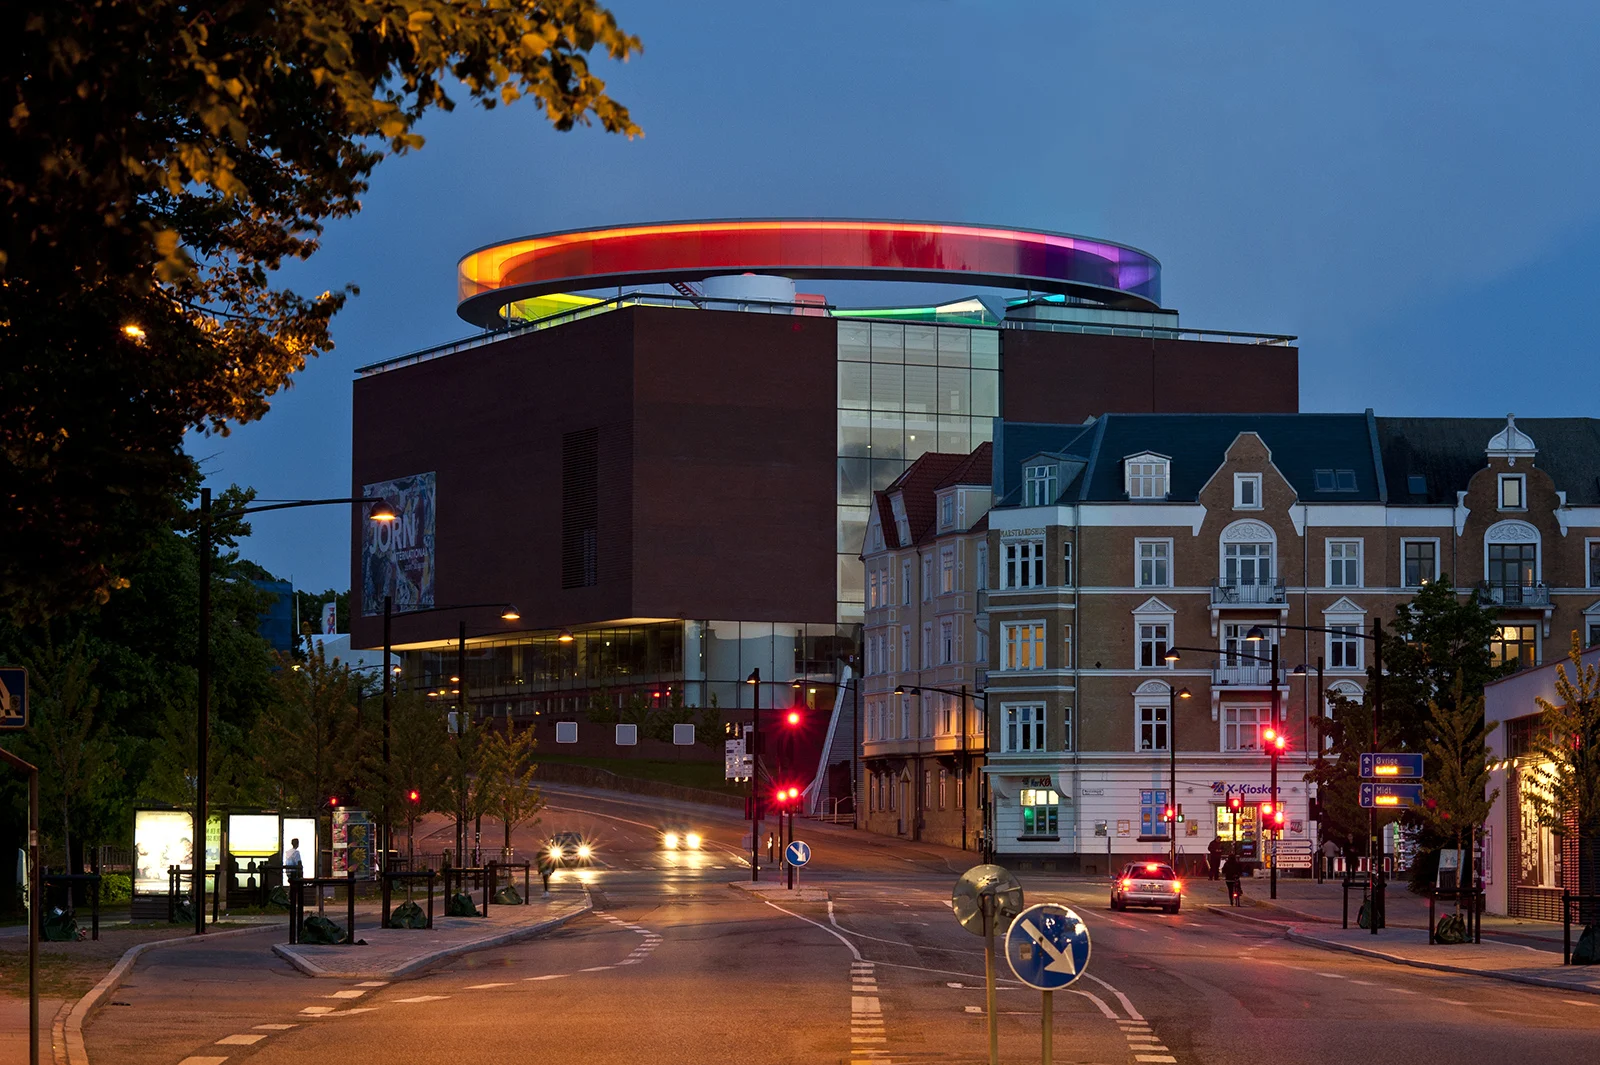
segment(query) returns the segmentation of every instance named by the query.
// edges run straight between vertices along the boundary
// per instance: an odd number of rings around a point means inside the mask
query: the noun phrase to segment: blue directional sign
[[[1360,807],[1365,808],[1406,808],[1420,806],[1423,801],[1423,785],[1419,783],[1374,783],[1364,782],[1359,785]]]
[[[809,863],[811,855],[811,849],[805,841],[795,840],[789,843],[785,850],[785,858],[790,866],[802,867]]]
[[[1398,753],[1361,753],[1360,758],[1360,776],[1364,779],[1390,780],[1401,779],[1421,779],[1424,775],[1424,762],[1423,755],[1419,753],[1402,754]]]
[[[1055,903],[1043,903],[1024,909],[1012,922],[1006,934],[1005,951],[1008,963],[1019,980],[1031,987],[1044,991],[1060,990],[1073,983],[1085,972],[1090,957],[1091,945],[1088,928],[1071,908]]]
[[[0,731],[19,730],[26,729],[28,725],[27,670],[20,668],[0,668]]]

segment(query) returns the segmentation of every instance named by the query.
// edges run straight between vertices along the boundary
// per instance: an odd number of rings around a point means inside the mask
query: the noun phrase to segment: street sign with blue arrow
[[[1015,918],[1006,934],[1005,951],[1008,963],[1018,979],[1028,986],[1044,991],[1058,990],[1069,986],[1083,974],[1089,961],[1091,946],[1088,928],[1071,908],[1055,903],[1043,903],[1027,908]]]
[[[1395,779],[1421,779],[1424,775],[1424,761],[1422,753],[1361,753],[1360,758],[1360,776],[1364,779],[1390,780]]]
[[[1378,783],[1364,782],[1359,785],[1360,807],[1365,808],[1406,808],[1420,806],[1423,801],[1423,785],[1419,783]]]
[[[799,840],[789,842],[785,850],[785,857],[789,865],[796,867],[802,867],[809,863],[811,850],[808,844]]]

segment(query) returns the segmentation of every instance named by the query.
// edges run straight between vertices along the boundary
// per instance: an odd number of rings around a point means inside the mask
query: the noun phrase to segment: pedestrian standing
[[[1340,854],[1340,846],[1330,837],[1324,840],[1321,850],[1325,876],[1332,876],[1334,871],[1334,861]]]
[[[1228,890],[1230,905],[1235,906],[1241,905],[1242,899],[1242,866],[1236,854],[1230,853],[1223,863],[1221,871]]]
[[[1209,880],[1215,881],[1218,879],[1224,846],[1220,836],[1216,836],[1208,845]]]

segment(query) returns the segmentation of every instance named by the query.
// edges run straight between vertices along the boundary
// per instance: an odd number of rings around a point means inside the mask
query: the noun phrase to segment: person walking
[[[1335,840],[1330,837],[1325,839],[1320,849],[1324,868],[1322,873],[1326,877],[1334,876],[1334,862],[1340,855],[1341,848]]]
[[[1236,854],[1230,853],[1222,864],[1221,872],[1227,886],[1230,905],[1235,906],[1240,906],[1242,901],[1242,890],[1241,886],[1242,866]]]
[[[1208,845],[1209,880],[1214,881],[1218,880],[1224,847],[1223,841],[1217,835]]]

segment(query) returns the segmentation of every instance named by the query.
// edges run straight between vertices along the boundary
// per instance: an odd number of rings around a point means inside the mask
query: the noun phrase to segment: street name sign
[[[1365,808],[1409,808],[1421,805],[1423,801],[1423,785],[1419,783],[1364,783],[1359,784],[1360,807]]]
[[[22,668],[0,668],[0,731],[25,730],[28,725],[27,671]]]
[[[1006,934],[1005,950],[1007,961],[1017,978],[1025,984],[1041,991],[1061,990],[1074,982],[1086,971],[1091,951],[1090,935],[1087,927],[1072,909],[1057,903],[1043,903],[1027,908],[1013,920]]]
[[[790,866],[802,867],[809,863],[811,855],[811,849],[806,842],[798,840],[792,840],[785,849],[785,857]]]
[[[1424,775],[1424,759],[1421,753],[1361,753],[1360,758],[1360,778],[1371,780],[1376,779],[1380,780],[1421,779]]]

